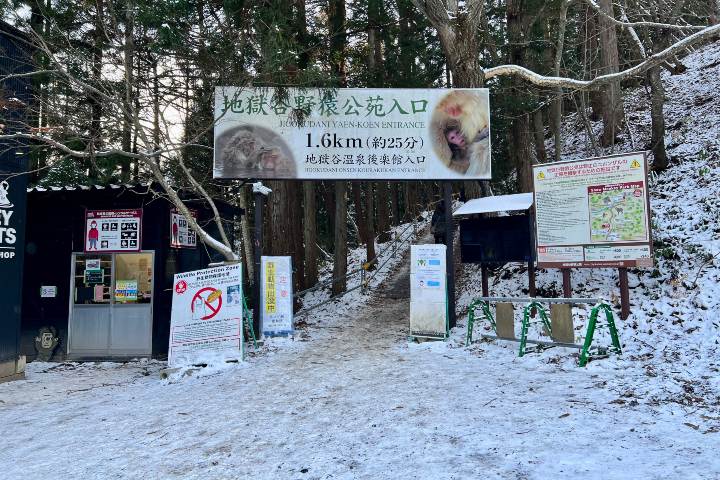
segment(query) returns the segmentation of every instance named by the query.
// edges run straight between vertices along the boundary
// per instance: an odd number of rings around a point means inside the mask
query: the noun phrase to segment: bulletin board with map
[[[645,152],[535,165],[533,171],[538,268],[596,267],[651,267],[653,263],[647,185],[647,164]]]

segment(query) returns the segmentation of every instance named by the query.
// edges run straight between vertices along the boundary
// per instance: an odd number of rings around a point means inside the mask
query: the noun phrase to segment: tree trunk
[[[373,182],[365,182],[366,188],[366,227],[367,231],[366,244],[366,261],[372,260],[375,256],[375,225],[374,202]]]
[[[358,229],[358,243],[365,243],[367,238],[366,216],[364,213],[362,198],[362,184],[358,181],[353,181],[351,186],[355,211],[355,218]]]
[[[654,67],[648,71],[647,75],[651,90],[651,148],[654,156],[652,167],[653,170],[659,172],[667,169],[669,161],[665,147],[665,127],[663,107],[664,101],[664,89],[660,73],[662,67]]]
[[[303,181],[304,213],[303,229],[304,246],[305,272],[304,287],[309,288],[313,286],[317,283],[318,279],[317,251],[317,215],[315,189],[315,185],[313,181]]]
[[[250,224],[250,215],[251,211],[249,207],[248,197],[250,189],[242,187],[239,193],[239,205],[245,212],[245,214],[241,216],[240,222],[243,263],[246,267],[247,274],[249,279],[254,279],[254,264],[253,241]]]
[[[600,143],[604,146],[613,146],[617,136],[622,130],[624,122],[624,114],[621,87],[619,80],[606,84],[602,89],[602,108],[603,132]],[[612,0],[599,0],[598,4],[605,15],[599,15],[598,20],[600,32],[600,47],[602,66],[601,74],[610,74],[619,72],[619,56],[617,40],[616,27],[606,15],[614,18]]]
[[[586,11],[584,57],[584,65],[586,73],[585,78],[594,78],[600,70],[598,37],[598,22],[595,17],[596,13],[590,7],[586,7]],[[590,120],[594,121],[601,120],[603,108],[602,94],[600,90],[589,90],[589,102],[591,110]]]
[[[347,290],[347,283],[345,277],[347,273],[347,212],[346,185],[344,181],[336,181],[335,186],[336,207],[335,214],[335,226],[334,243],[335,251],[334,260],[333,277],[337,281],[333,283],[332,290],[334,296]]]
[[[389,191],[388,184],[384,181],[376,182],[377,202],[377,216],[378,238],[378,242],[381,243],[387,242],[390,238],[389,232],[390,228],[389,209],[388,210]]]
[[[513,120],[510,131],[511,140],[513,145],[512,150],[512,157],[516,166],[517,176],[517,186],[519,192],[531,192],[533,187],[532,176],[532,166],[535,162],[534,159],[534,152],[531,146],[532,142],[529,114],[524,114]]]
[[[544,131],[544,126],[542,110],[539,109],[534,111],[532,115],[534,140],[536,156],[538,162],[543,163],[547,162],[547,155],[545,146]]]
[[[392,219],[392,225],[395,226],[400,224],[399,211],[399,198],[398,200],[399,193],[398,182],[390,182],[390,203]]]
[[[132,133],[134,121],[134,106],[133,97],[134,75],[134,57],[135,53],[134,34],[134,5],[132,0],[128,0],[125,5],[124,46],[123,44],[124,62],[124,100],[122,104],[124,112],[123,113],[124,118],[122,130],[122,149],[126,152],[132,151]],[[121,181],[127,183],[130,179],[130,158],[123,156],[120,161],[121,173]]]

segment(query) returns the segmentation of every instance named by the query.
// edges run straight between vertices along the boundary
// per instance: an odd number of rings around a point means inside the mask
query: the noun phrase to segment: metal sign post
[[[451,182],[447,181],[443,183],[443,188],[445,212],[445,223],[446,231],[445,235],[447,248],[446,253],[448,305],[448,311],[449,329],[456,327],[455,306],[455,274],[454,251],[453,247],[454,243],[454,225],[452,213],[452,186]]]

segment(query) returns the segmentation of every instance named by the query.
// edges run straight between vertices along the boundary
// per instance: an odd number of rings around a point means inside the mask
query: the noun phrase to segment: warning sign
[[[216,363],[242,357],[242,286],[241,265],[238,264],[179,274],[175,274],[172,306],[168,364],[172,367],[188,365]]]
[[[261,260],[261,306],[261,321],[263,334],[267,336],[287,335],[293,332],[293,312],[292,271],[291,256],[263,256]]]
[[[536,232],[538,266],[543,268],[592,267],[642,267],[653,266],[646,171],[645,153],[631,153],[606,157],[533,165]]]

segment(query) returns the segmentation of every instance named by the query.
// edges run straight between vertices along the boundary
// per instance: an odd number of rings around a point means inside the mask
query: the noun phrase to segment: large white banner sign
[[[325,179],[487,179],[491,177],[490,144],[489,94],[487,89],[337,89],[333,90],[289,89],[283,99],[271,88],[262,89],[227,87],[217,87],[215,94],[215,121],[214,178]]]
[[[242,343],[243,339],[242,324],[243,306],[241,265],[237,264],[178,274],[174,275],[174,286],[172,306],[168,364],[172,367],[200,364],[210,364],[230,360],[240,360],[242,356]]]
[[[538,254],[538,267],[647,267],[653,264],[651,248],[646,162],[645,153],[632,153],[613,156],[537,165],[533,166]]]
[[[411,245],[411,261],[410,280],[411,290],[410,313],[410,335],[416,337],[443,338],[447,337],[447,311],[446,272],[446,246],[442,244]]]
[[[261,261],[261,327],[264,335],[272,336],[293,334],[293,312],[292,267],[290,256],[262,256]]]

